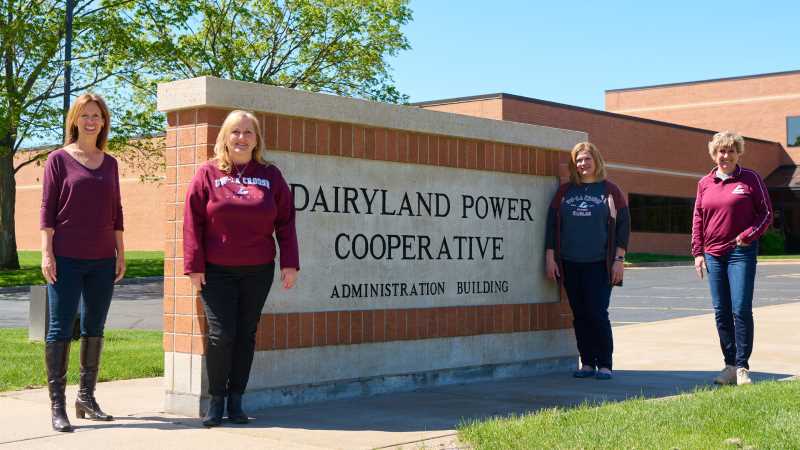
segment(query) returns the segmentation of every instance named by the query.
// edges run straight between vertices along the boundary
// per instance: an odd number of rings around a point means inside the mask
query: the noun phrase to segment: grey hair
[[[723,132],[716,133],[708,144],[709,154],[713,159],[721,148],[734,148],[739,155],[744,154],[745,148],[745,143],[743,138],[739,133],[731,131],[721,131]]]

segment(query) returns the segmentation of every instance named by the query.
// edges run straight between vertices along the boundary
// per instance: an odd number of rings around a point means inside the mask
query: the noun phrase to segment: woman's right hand
[[[546,274],[548,278],[555,281],[560,277],[560,272],[557,264],[554,257],[548,254],[546,258]]]
[[[694,262],[695,269],[698,276],[701,280],[704,278],[704,273],[706,270],[706,266],[705,259],[703,255],[700,255],[695,257]]]
[[[55,259],[54,255],[50,252],[42,252],[41,270],[44,278],[48,284],[54,284],[57,280],[57,276]]]
[[[203,285],[205,285],[206,281],[205,280],[205,274],[203,273],[191,273],[187,276],[189,276],[192,284],[196,290],[201,290]]]

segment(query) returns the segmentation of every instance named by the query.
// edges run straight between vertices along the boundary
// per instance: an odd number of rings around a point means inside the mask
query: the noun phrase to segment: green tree
[[[155,95],[158,82],[206,75],[390,102],[402,102],[408,99],[393,86],[386,58],[410,47],[400,28],[412,19],[407,0],[175,0],[167,3],[154,0],[75,0],[72,95],[92,90],[107,96],[113,112],[111,151],[151,173],[160,162],[161,140],[141,139],[131,141],[131,137],[150,135],[164,129],[163,117],[155,112]],[[27,143],[57,140],[63,126],[61,104],[63,90],[64,0],[0,0],[0,213],[0,269],[18,268],[14,229],[15,173],[28,164],[40,162],[47,152],[26,152],[15,166],[14,157]]]
[[[16,247],[14,215],[16,194],[15,174],[26,165],[40,162],[48,151],[19,152],[26,143],[54,142],[61,136],[62,120],[65,20],[65,4],[63,0],[0,0],[0,269],[19,268]],[[127,45],[140,35],[124,14],[133,2],[119,1],[74,0],[74,28],[71,91],[73,95],[117,83],[127,74],[132,74],[143,68]],[[122,129],[135,130],[139,134],[161,129],[161,122],[134,112],[123,111],[114,122]],[[128,145],[125,139],[115,139],[110,147],[117,152],[136,147],[143,150],[155,147],[151,142]],[[144,50],[143,46],[134,46],[135,50]],[[15,165],[15,155],[20,156]]]
[[[209,75],[218,77],[397,103],[407,99],[393,87],[386,58],[410,47],[400,27],[412,19],[407,0],[179,0],[175,2],[141,2],[136,9],[136,21],[154,43],[147,55],[151,72],[145,75],[157,80],[169,80]]]

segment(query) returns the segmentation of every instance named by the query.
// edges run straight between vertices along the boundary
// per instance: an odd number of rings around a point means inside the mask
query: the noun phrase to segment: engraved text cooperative
[[[291,186],[297,213],[354,214],[406,217],[450,218],[533,222],[531,199],[522,198],[461,194],[457,196],[439,192],[392,192],[386,189],[338,186],[308,186],[296,183]],[[333,242],[333,255],[339,260],[467,260],[503,261],[503,236],[404,234],[380,233],[372,234],[339,232]],[[350,283],[334,285],[330,298],[371,298],[391,296],[432,296],[445,294],[446,282]],[[458,281],[455,289],[458,295],[503,293],[508,292],[509,282],[504,280]]]

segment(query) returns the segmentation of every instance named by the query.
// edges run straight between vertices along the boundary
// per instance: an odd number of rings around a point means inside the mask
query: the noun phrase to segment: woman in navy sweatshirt
[[[573,323],[582,366],[573,373],[576,378],[594,377],[603,380],[612,378],[613,337],[608,312],[612,287],[623,283],[624,262],[630,231],[630,221],[626,197],[616,185],[606,179],[605,161],[596,146],[588,142],[581,142],[572,149],[569,166],[570,181],[561,185],[551,203],[548,212],[546,234],[546,271],[549,278],[560,282],[565,288],[574,318]]]
[[[708,146],[710,157],[718,165],[710,173],[699,180],[693,216],[692,249],[697,273],[700,278],[707,272],[721,348],[726,366],[714,380],[718,384],[750,384],[749,359],[752,352],[754,325],[752,311],[752,302],[758,250],[758,239],[770,225],[773,217],[771,204],[767,190],[760,176],[756,172],[738,166],[738,160],[744,152],[744,139],[737,133],[725,131],[714,135]]]
[[[202,424],[209,427],[220,425],[227,405],[227,417],[235,423],[247,423],[249,419],[242,409],[242,398],[248,381],[255,350],[255,336],[262,310],[273,281],[276,252],[275,238],[280,248],[280,278],[285,289],[293,288],[300,268],[295,227],[295,212],[291,192],[279,169],[265,160],[265,147],[258,120],[251,112],[233,111],[225,118],[213,149],[216,156],[198,169],[187,192],[183,227],[184,271],[191,279],[193,286],[200,290],[209,326],[206,365],[209,382],[210,405]]]

